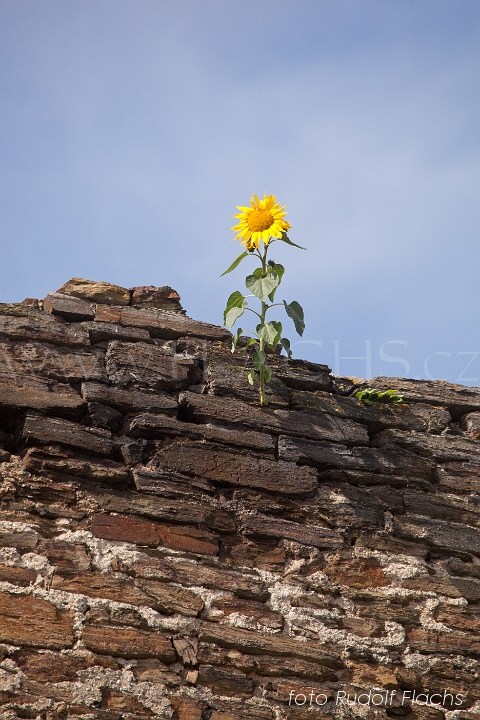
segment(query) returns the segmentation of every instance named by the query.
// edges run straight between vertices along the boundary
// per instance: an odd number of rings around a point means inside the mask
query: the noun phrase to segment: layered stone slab
[[[202,395],[184,391],[179,397],[179,402],[186,407],[187,416],[196,422],[215,422],[241,425],[252,428],[260,428],[276,434],[291,434],[314,440],[327,440],[349,444],[368,444],[369,440],[368,432],[365,427],[348,419],[337,418],[326,414],[320,414],[314,415],[297,411],[285,410],[281,408],[264,408],[252,406],[239,400],[232,399],[227,402],[219,397],[208,395]]]
[[[301,495],[315,491],[317,484],[316,472],[311,468],[295,466],[293,463],[256,458],[245,454],[228,452],[220,446],[211,443],[184,441],[174,443],[158,451],[155,456],[155,462],[164,469],[180,472],[190,475],[198,475],[219,484],[262,489],[287,495]]]
[[[48,295],[43,302],[44,310],[52,315],[59,316],[69,321],[73,321],[92,320],[95,316],[95,306],[94,304],[78,298],[58,293],[54,293]]]
[[[50,418],[34,415],[27,415],[22,430],[22,436],[25,441],[33,441],[43,444],[57,443],[80,449],[85,452],[102,455],[111,455],[113,448],[112,436],[108,431],[97,428],[89,428],[73,422],[56,418]]]
[[[79,440],[76,436],[76,428],[73,428],[73,437],[69,431],[67,438],[69,440],[70,450],[59,448],[58,445],[53,446],[28,448],[22,457],[22,463],[27,470],[32,473],[49,476],[58,480],[67,480],[83,479],[120,486],[125,488],[132,484],[130,473],[124,464],[110,460],[94,458],[89,455],[82,457],[73,453],[73,447],[78,447]],[[49,424],[48,437],[56,439],[51,442],[61,442],[56,433],[56,425]],[[92,439],[90,435],[81,439],[83,452],[87,451],[86,444],[90,445],[87,452],[93,452],[90,448]],[[107,439],[106,446],[101,442],[100,447],[106,448],[110,446]],[[47,430],[43,427],[41,434],[46,437]],[[38,428],[32,432],[39,435]],[[73,441],[78,444],[73,446]]]
[[[17,383],[17,378],[30,377],[45,377],[61,382],[72,382],[86,380],[106,381],[107,379],[101,356],[85,350],[60,347],[52,344],[24,342],[16,343],[0,342],[0,381]]]
[[[302,544],[323,549],[339,547],[343,544],[343,536],[327,527],[322,527],[307,525],[302,525],[286,520],[278,519],[258,514],[256,515],[249,515],[243,518],[242,525],[247,535],[268,537],[283,538],[296,541]]]
[[[60,609],[47,601],[37,597],[0,592],[0,642],[16,645],[24,645],[41,648],[61,649],[71,647],[74,642],[73,626],[74,614],[71,610]]]
[[[475,460],[480,463],[480,446],[478,442],[460,435],[444,435],[440,436],[428,435],[416,432],[407,432],[394,429],[390,429],[377,434],[373,440],[375,446],[386,449],[393,448],[403,448],[407,451],[412,451],[423,457],[433,458],[439,462]]]
[[[408,403],[418,402],[423,403],[428,402],[432,404],[449,408],[457,415],[462,415],[467,412],[480,410],[480,388],[458,385],[439,380],[432,381],[397,378],[377,377],[368,382],[373,386],[382,390],[393,388],[404,394]]]
[[[124,327],[118,324],[94,321],[96,322],[84,322],[80,324],[88,331],[89,337],[92,344],[107,342],[111,340],[124,340],[128,342],[143,341],[150,341],[150,333],[142,328],[128,327]]]
[[[116,601],[120,598],[123,603],[149,607],[168,615],[177,613],[187,616],[196,617],[202,609],[204,604],[200,596],[186,589],[179,589],[157,581],[142,581],[135,583],[132,579],[123,577],[118,578],[91,572],[85,572],[78,576],[56,574],[53,579],[52,588],[65,592],[79,594],[94,598],[103,598]]]
[[[223,626],[218,626],[207,623],[202,623],[200,635],[200,640],[217,644],[221,647],[231,648],[248,654],[259,655],[265,654],[282,657],[287,656],[310,660],[334,669],[342,667],[343,663],[332,653],[307,641],[300,641],[283,636],[265,635]]]
[[[36,376],[17,375],[14,379],[0,376],[0,407],[16,409],[29,409],[50,412],[55,412],[60,415],[71,415],[76,416],[80,414],[85,404],[83,399],[78,392],[69,385]]]
[[[79,324],[71,324],[65,321],[47,314],[36,308],[22,305],[0,304],[0,338],[7,338],[14,340],[40,341],[60,345],[65,345],[73,347],[86,347],[90,346],[89,336],[85,329]]]
[[[194,366],[194,361],[175,354],[169,350],[156,345],[141,342],[131,343],[112,341],[108,346],[105,365],[110,382],[124,388],[156,390],[173,390],[184,389],[189,383],[189,372]]]
[[[221,327],[189,318],[178,313],[172,313],[157,309],[142,309],[131,307],[119,307],[98,304],[96,308],[95,320],[102,322],[118,323],[123,326],[129,326],[143,328],[149,331],[153,337],[172,339],[188,336],[218,340],[229,338],[231,335],[229,331]]]
[[[416,540],[422,540],[432,547],[445,551],[449,551],[454,555],[465,556],[468,552],[480,557],[480,529],[474,528],[450,521],[428,518],[422,515],[409,514],[408,516],[394,518],[393,524],[395,536]]]
[[[219,565],[200,564],[183,558],[163,557],[149,557],[144,555],[135,559],[132,569],[137,577],[158,579],[167,582],[177,582],[183,585],[204,587],[216,591],[220,590],[233,592],[238,597],[251,600],[264,601],[269,597],[267,585],[257,573],[237,570]]]
[[[153,546],[163,545],[176,550],[184,550],[200,554],[213,555],[218,554],[218,539],[209,531],[192,527],[172,526],[132,516],[127,516],[100,514],[95,514],[92,520],[92,531],[96,537]]]
[[[91,382],[84,382],[81,389],[83,398],[87,401],[92,402],[96,402],[110,406],[122,412],[128,412],[145,410],[145,411],[165,413],[169,415],[176,415],[178,407],[176,399],[160,391],[153,392],[149,392],[132,389],[125,389],[114,386]]]
[[[128,289],[122,287],[111,283],[94,281],[82,278],[72,278],[60,287],[56,292],[66,295],[79,298],[92,303],[99,303],[116,305],[118,306],[129,305],[131,293]]]
[[[414,477],[432,478],[434,471],[435,464],[432,459],[422,457],[412,452],[404,451],[400,449],[356,447],[350,448],[339,443],[314,442],[292,437],[280,436],[278,446],[279,457],[284,460],[309,464],[322,469],[332,468],[350,470],[360,470],[397,475],[406,473]]]
[[[323,392],[309,392],[295,389],[290,392],[292,408],[311,412],[317,414],[325,413],[341,418],[347,418],[364,424],[373,431],[391,427],[402,429],[423,431],[438,434],[446,429],[451,421],[450,414],[445,408],[418,402],[391,406],[384,404],[369,407],[353,396],[345,396]]]
[[[193,439],[204,439],[228,445],[263,451],[273,454],[275,445],[273,437],[268,434],[246,429],[226,428],[219,425],[207,424],[199,426],[189,422],[185,422],[163,415],[156,415],[149,413],[144,413],[130,420],[125,429],[126,433],[132,437],[154,439],[172,436],[181,436]]]
[[[156,658],[168,663],[175,662],[176,656],[170,638],[159,632],[121,627],[86,625],[83,630],[82,637],[85,646],[96,653],[110,655],[114,657],[141,658]]]

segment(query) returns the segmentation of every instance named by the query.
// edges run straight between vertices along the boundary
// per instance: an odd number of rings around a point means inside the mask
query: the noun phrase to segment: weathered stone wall
[[[480,588],[480,389],[420,381],[380,379],[371,384],[402,389],[408,404],[367,408],[352,396],[356,382],[332,377],[325,366],[275,357],[276,381],[269,390],[269,407],[259,408],[255,390],[248,385],[240,354],[231,355],[226,330],[187,318],[171,288],[129,290],[76,280],[43,301],[0,306],[0,717],[63,720],[67,718],[207,720],[342,718],[472,719],[480,716]]]

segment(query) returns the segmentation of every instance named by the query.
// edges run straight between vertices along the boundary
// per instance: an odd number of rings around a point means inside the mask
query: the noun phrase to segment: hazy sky
[[[218,276],[242,249],[230,229],[236,204],[247,204],[252,193],[274,193],[287,207],[292,239],[308,248],[307,253],[276,243],[273,257],[287,266],[282,296],[304,304],[307,328],[301,344],[293,344],[295,355],[330,364],[338,374],[365,376],[381,374],[443,379],[480,386],[479,284],[480,163],[480,0],[0,0],[0,228],[1,238],[0,301],[46,296],[73,275],[128,285],[173,285],[191,317],[220,323],[226,296],[243,286],[243,268],[223,279]],[[284,323],[293,342],[296,336],[288,320]]]

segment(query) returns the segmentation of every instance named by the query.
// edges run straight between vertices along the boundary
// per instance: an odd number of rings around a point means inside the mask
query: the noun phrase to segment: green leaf
[[[272,262],[274,261],[269,261],[269,266],[267,272],[274,274],[278,277],[278,283],[276,288],[270,293],[269,298],[270,302],[274,302],[274,297],[277,289],[280,284],[285,271],[285,269],[283,265]]]
[[[222,273],[221,277],[233,271],[240,263],[244,258],[248,256],[249,253],[245,250],[241,255],[237,257],[227,270]]]
[[[292,246],[296,247],[300,249],[306,250],[307,249],[291,241],[286,233],[283,233],[282,237],[278,239]]]
[[[370,407],[376,403],[385,403],[398,404],[404,402],[404,397],[394,389],[390,389],[383,391],[373,388],[366,388],[356,392],[354,396]]]
[[[226,307],[224,313],[224,323],[227,328],[232,327],[236,321],[244,312],[247,305],[246,298],[238,291],[234,291],[228,298]]]
[[[298,302],[294,301],[289,304],[283,301],[288,316],[293,320],[295,327],[297,333],[302,336],[305,328],[304,315],[303,309]]]
[[[287,353],[288,358],[291,359],[292,355],[291,346],[289,339],[285,338],[280,338],[280,343]]]
[[[265,367],[265,355],[264,351],[256,350],[252,352],[251,359],[254,365],[256,370],[259,371],[261,367]]]
[[[270,367],[266,366],[265,368],[264,366],[264,379],[266,383],[270,383],[270,382],[272,378],[272,371]]]
[[[233,353],[235,350],[240,337],[243,332],[243,328],[238,328],[232,339],[232,345],[231,352]]]
[[[277,321],[271,321],[270,324],[276,329],[277,333],[277,334],[272,344],[275,348],[280,341],[281,336],[283,328],[281,322]]]
[[[269,296],[277,287],[280,281],[277,275],[268,272],[264,277],[262,269],[256,269],[252,275],[247,276],[245,283],[247,287],[252,293],[254,295],[263,302],[266,302]]]
[[[265,324],[259,324],[256,329],[259,339],[263,339],[266,344],[274,347],[278,342],[277,338],[281,332],[281,325],[280,328],[280,333],[279,333],[276,321],[271,322],[265,322]]]
[[[247,377],[249,384],[253,386],[254,382],[255,370],[251,369],[250,369],[247,374]]]

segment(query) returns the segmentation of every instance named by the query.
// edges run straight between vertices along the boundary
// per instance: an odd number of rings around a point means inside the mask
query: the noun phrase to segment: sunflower
[[[231,229],[238,233],[235,239],[240,239],[248,251],[252,251],[258,248],[261,240],[267,245],[274,238],[279,238],[292,226],[282,218],[286,217],[285,207],[276,202],[276,195],[265,195],[262,201],[254,194],[250,201],[250,207],[238,206],[239,213],[233,216],[240,221]]]

